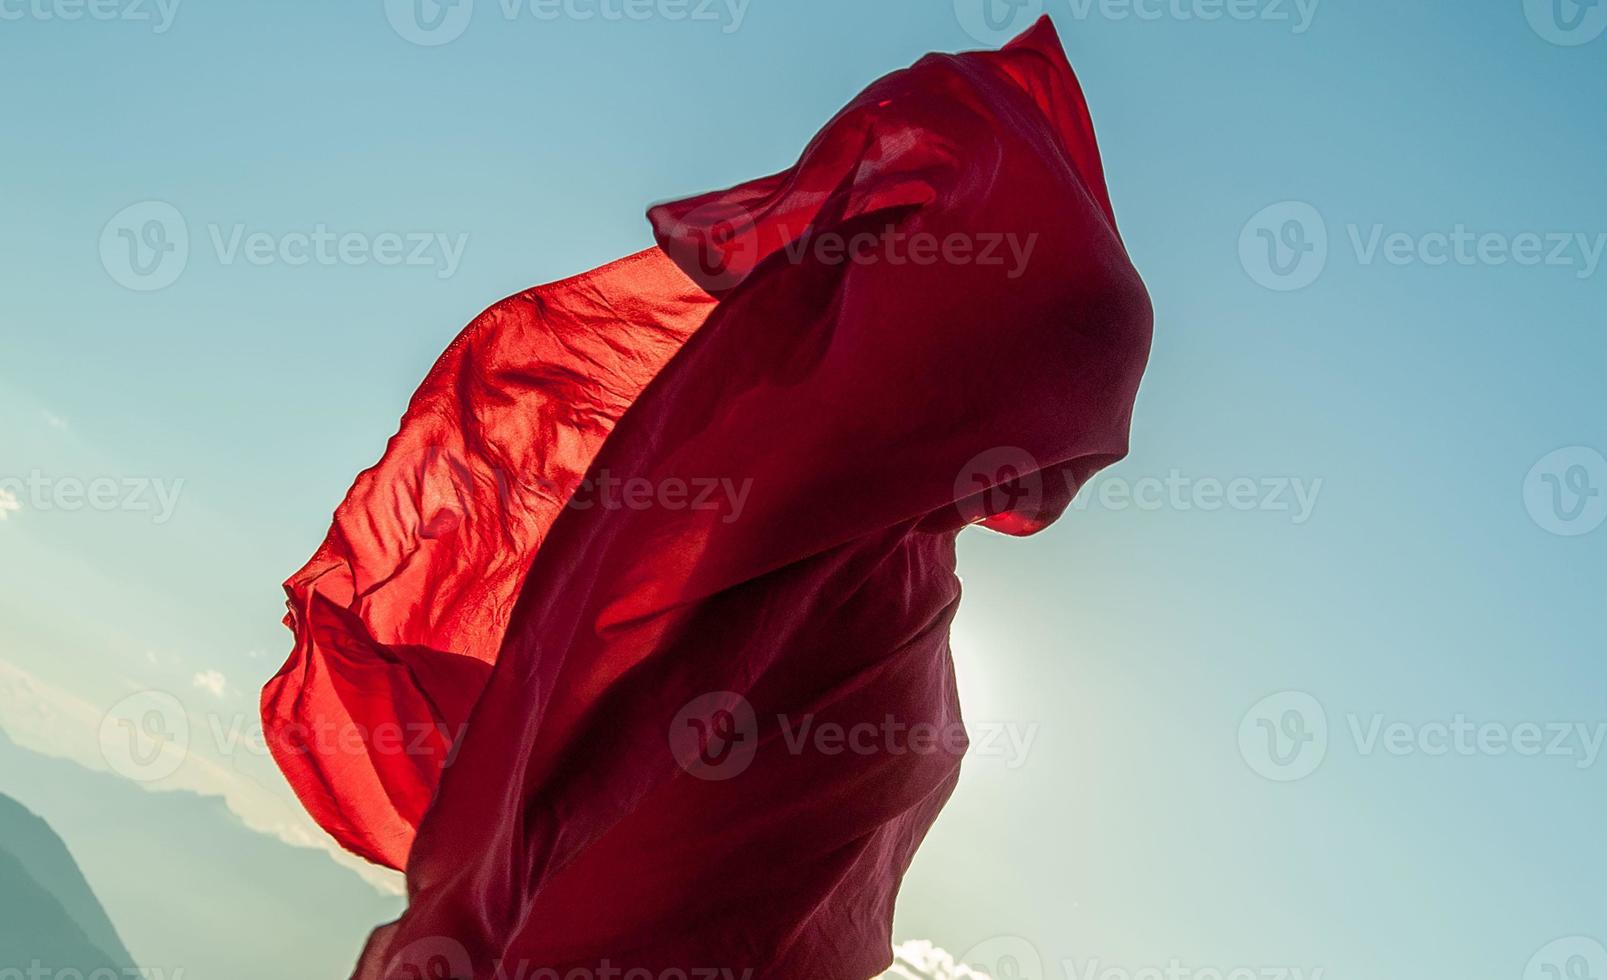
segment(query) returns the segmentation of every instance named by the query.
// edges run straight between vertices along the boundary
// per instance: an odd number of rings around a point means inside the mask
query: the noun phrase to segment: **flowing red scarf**
[[[930,56],[875,83],[829,122],[790,171],[650,210],[658,247],[494,304],[453,342],[416,393],[381,462],[358,477],[317,555],[287,583],[295,651],[263,692],[265,731],[289,782],[317,821],[354,853],[407,873],[409,908],[371,938],[356,975],[367,980],[694,976],[858,980],[889,965],[894,897],[914,851],[954,787],[964,746],[947,637],[958,598],[954,537],[968,523],[1025,536],[1055,520],[1090,474],[1122,456],[1152,328],[1149,301],[1115,228],[1089,115],[1048,20],[998,52]]]

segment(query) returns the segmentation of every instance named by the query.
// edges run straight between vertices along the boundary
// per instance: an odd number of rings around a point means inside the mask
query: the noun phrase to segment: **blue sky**
[[[352,476],[378,456],[416,382],[460,325],[496,298],[648,245],[646,205],[784,168],[834,110],[869,81],[928,52],[992,45],[1040,11],[1053,16],[1094,108],[1119,222],[1158,311],[1155,354],[1138,409],[1131,456],[1088,490],[1062,524],[1026,542],[967,532],[961,546],[967,598],[955,641],[969,717],[1033,739],[1027,753],[977,758],[905,885],[898,932],[955,950],[1030,949],[1048,977],[1133,976],[1144,967],[1538,979],[1546,962],[1604,963],[1607,850],[1598,826],[1607,791],[1591,740],[1607,723],[1603,574],[1607,567],[1607,322],[1607,137],[1594,107],[1607,92],[1607,7],[1552,0],[1395,4],[1260,0],[1018,0],[983,15],[980,0],[484,1],[449,10],[433,35],[404,3],[0,0],[0,80],[12,94],[0,143],[0,581],[0,724],[26,744],[105,768],[101,719],[128,695],[185,715],[193,751],[149,786],[220,792],[253,827],[315,844],[263,756],[235,724],[287,649],[278,583],[311,553]],[[160,262],[130,264],[129,235]]]

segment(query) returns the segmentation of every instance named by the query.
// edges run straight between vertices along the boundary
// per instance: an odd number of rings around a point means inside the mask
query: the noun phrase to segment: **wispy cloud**
[[[222,698],[228,688],[227,678],[220,672],[213,669],[195,674],[192,679],[192,686],[210,692],[214,697]]]
[[[70,425],[66,419],[47,410],[41,410],[42,415],[47,424],[52,428],[60,430],[66,430]]]
[[[929,942],[917,940],[904,943],[895,949],[895,963],[879,980],[990,980],[988,975],[974,970],[956,961],[953,956]]]
[[[145,762],[178,750],[180,765],[163,778],[136,780],[148,792],[185,791],[220,798],[248,828],[294,846],[321,849],[383,893],[401,894],[400,876],[347,854],[315,825],[277,780],[271,786],[230,765],[254,761],[252,752],[242,747],[251,740],[245,732],[234,733],[221,716],[192,715],[181,706],[184,717],[169,720],[168,731],[153,733],[142,728],[129,733],[108,724],[117,720],[118,708],[108,709],[0,658],[0,729],[22,748],[53,757],[67,759],[91,770],[126,777],[107,757],[107,734],[119,737],[126,749],[128,736],[137,737],[141,748],[152,752],[138,761]],[[171,733],[172,723],[192,736],[175,751],[159,736]],[[171,696],[145,690],[142,695],[178,704]],[[221,757],[216,752],[229,750],[235,740],[235,758]],[[159,754],[149,743],[164,741]],[[131,682],[129,688],[140,692],[140,686]]]
[[[5,521],[11,512],[17,512],[21,510],[21,503],[12,491],[0,487],[0,521]]]

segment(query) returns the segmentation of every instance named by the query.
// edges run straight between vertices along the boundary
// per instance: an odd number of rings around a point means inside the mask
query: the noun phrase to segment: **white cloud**
[[[927,941],[909,941],[895,948],[895,963],[879,980],[990,980],[987,974],[981,973],[955,961],[951,955]]]
[[[194,675],[192,682],[194,687],[210,692],[214,697],[222,698],[228,686],[227,678],[221,673],[215,670],[208,670]]]
[[[183,767],[166,779],[139,783],[145,790],[157,792],[177,790],[222,798],[226,806],[252,830],[296,846],[320,849],[384,894],[403,895],[402,875],[370,864],[346,852],[313,823],[282,782],[269,759],[257,759],[249,733],[232,733],[235,721],[245,724],[244,717],[196,716],[185,722],[191,735]],[[87,699],[48,682],[0,656],[0,729],[22,748],[48,756],[65,759],[97,772],[119,775],[108,763],[100,735],[110,712]],[[238,767],[258,763],[272,772],[267,782]]]
[[[16,512],[21,510],[21,503],[12,491],[0,487],[0,521],[6,520],[10,512]]]
[[[42,410],[42,414],[47,424],[51,427],[60,430],[68,429],[69,425],[67,420],[47,410]]]

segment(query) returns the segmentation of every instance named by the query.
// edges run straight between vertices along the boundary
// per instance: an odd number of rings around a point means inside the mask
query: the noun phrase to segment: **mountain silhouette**
[[[107,969],[121,975],[135,964],[64,842],[46,822],[9,797],[0,794],[0,967],[26,970],[36,963],[56,976],[73,969],[87,976]]]
[[[126,962],[130,948],[143,968],[188,980],[281,980],[286,976],[343,976],[354,962],[370,930],[400,914],[401,899],[383,895],[321,850],[295,847],[247,828],[219,799],[182,791],[152,792],[126,780],[23,749],[0,733],[0,768],[7,791],[41,817],[69,844],[83,873],[64,877],[57,862],[43,862],[63,897],[55,902],[78,927],[80,951],[71,950],[72,935],[48,940],[66,945],[52,956],[112,946],[102,959]],[[46,934],[8,928],[11,908],[43,903],[44,888],[12,888],[13,868],[39,863],[12,850],[10,864],[0,857],[0,938],[17,932],[23,941],[22,965],[44,957]],[[106,911],[87,907],[85,877],[92,881]],[[12,962],[13,950],[0,939],[0,971]],[[7,818],[0,814],[0,847],[7,847]]]

